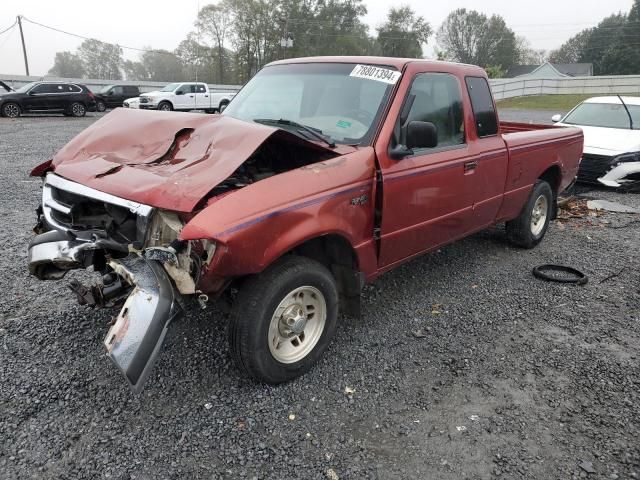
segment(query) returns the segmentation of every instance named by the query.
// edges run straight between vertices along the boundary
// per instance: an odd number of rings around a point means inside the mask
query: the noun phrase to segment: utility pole
[[[19,27],[22,44],[23,53],[25,66],[26,75],[29,76],[29,69],[27,55],[24,37],[21,19],[21,15],[17,15],[17,20]]]

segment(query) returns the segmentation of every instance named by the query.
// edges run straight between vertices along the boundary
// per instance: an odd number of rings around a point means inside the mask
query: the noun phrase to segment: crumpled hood
[[[121,109],[117,109],[91,125],[62,148],[53,159],[52,165],[56,174],[89,187],[136,202],[175,211],[190,212],[217,185],[231,175],[263,142],[276,133],[297,142],[305,141],[290,133],[271,127],[238,120],[228,116]],[[308,142],[314,148],[323,149],[319,144]]]

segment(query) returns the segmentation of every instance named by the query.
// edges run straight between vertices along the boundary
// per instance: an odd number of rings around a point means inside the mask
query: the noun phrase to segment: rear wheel
[[[291,380],[305,373],[319,360],[327,348],[335,332],[338,312],[338,295],[336,285],[332,275],[323,265],[313,260],[302,257],[291,256],[285,258],[262,273],[246,280],[233,304],[228,331],[230,351],[237,366],[246,373],[259,381],[275,384]]]
[[[2,116],[10,118],[15,118],[20,116],[21,112],[20,106],[16,103],[12,102],[8,102],[3,105],[2,110]]]
[[[96,104],[96,108],[98,112],[102,112],[106,111],[106,104],[102,101],[97,101]]]
[[[227,106],[228,106],[229,102],[228,100],[222,100],[219,105],[218,112],[218,113],[222,113]]]
[[[81,103],[77,102],[75,102],[70,105],[69,110],[70,114],[74,117],[84,117],[86,114],[86,110],[85,106]]]
[[[535,185],[527,202],[521,213],[517,218],[506,223],[506,227],[507,237],[511,243],[524,248],[533,248],[544,238],[550,222],[553,210],[554,196],[550,184],[543,180],[538,180]]]
[[[171,103],[166,101],[162,101],[158,106],[158,110],[163,111],[172,111],[173,109],[173,107]]]

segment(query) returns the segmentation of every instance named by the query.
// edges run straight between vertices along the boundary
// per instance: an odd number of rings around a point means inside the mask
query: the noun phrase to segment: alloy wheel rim
[[[5,113],[7,117],[14,118],[18,116],[19,114],[19,110],[16,104],[10,104],[5,107]]]
[[[531,231],[533,235],[538,236],[542,231],[546,222],[548,211],[548,203],[547,199],[544,195],[540,195],[535,201],[531,217]]]
[[[73,110],[74,115],[79,116],[83,114],[84,112],[84,107],[81,106],[83,105],[76,104],[74,105],[73,106]]]
[[[268,336],[269,349],[274,359],[281,363],[289,364],[302,360],[314,349],[324,332],[327,315],[326,301],[323,294],[317,288],[310,286],[302,286],[291,291],[284,297],[275,310],[269,325]]]

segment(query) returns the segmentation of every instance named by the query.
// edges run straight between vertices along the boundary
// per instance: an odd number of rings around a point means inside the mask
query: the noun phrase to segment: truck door
[[[399,90],[407,92],[399,106],[394,102],[386,122],[394,122],[392,137],[385,148],[376,147],[382,174],[382,201],[379,261],[379,267],[383,269],[411,256],[449,242],[464,235],[469,229],[474,194],[469,190],[465,164],[469,161],[469,146],[466,139],[462,89],[459,79],[451,73],[421,73],[410,65],[404,75]],[[429,122],[436,126],[437,134],[437,146],[430,148],[415,149],[413,154],[400,159],[391,158],[390,151],[396,144],[405,145],[408,126],[411,121]],[[385,127],[380,138],[384,143]],[[398,116],[393,120],[394,106]]]
[[[211,108],[211,97],[209,92],[205,84],[199,83],[195,85],[195,91],[196,109],[201,110],[207,110]]]
[[[196,105],[195,100],[195,84],[189,83],[185,83],[180,86],[176,91],[175,101],[174,108],[182,110],[191,110],[195,109]],[[177,93],[182,91],[182,94]]]
[[[502,204],[509,160],[506,144],[499,133],[499,125],[498,118],[490,89],[486,79],[482,77],[466,76],[465,82],[473,112],[473,126],[468,133],[471,153],[477,155],[475,162],[468,171],[468,175],[474,195],[473,204],[472,226],[475,231],[494,223],[495,219]]]

